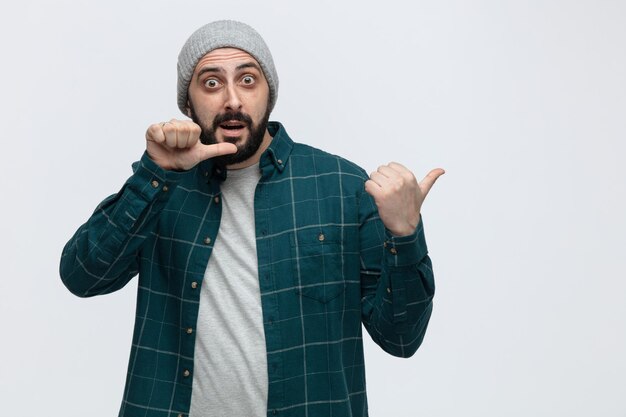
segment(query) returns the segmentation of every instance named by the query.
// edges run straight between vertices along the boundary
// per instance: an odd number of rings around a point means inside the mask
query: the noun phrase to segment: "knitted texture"
[[[178,72],[177,95],[178,107],[187,116],[188,88],[197,63],[206,54],[216,49],[229,47],[242,50],[250,54],[260,65],[269,86],[270,95],[269,106],[270,112],[276,103],[279,82],[272,56],[264,40],[253,28],[246,24],[230,20],[222,20],[209,23],[196,30],[188,39],[180,51],[177,68]]]

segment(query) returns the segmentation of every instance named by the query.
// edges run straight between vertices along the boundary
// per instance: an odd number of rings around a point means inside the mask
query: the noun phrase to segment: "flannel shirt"
[[[393,356],[410,357],[421,344],[431,314],[434,280],[421,222],[413,235],[395,238],[383,226],[372,198],[363,189],[368,176],[361,168],[346,160],[291,140],[280,123],[270,121],[268,128],[274,139],[260,159],[261,178],[255,190],[254,205],[257,252],[269,382],[267,404],[268,416],[368,416],[361,322],[375,342]],[[118,193],[104,200],[64,247],[60,268],[62,281],[73,294],[86,297],[117,291],[138,273],[138,289],[135,324],[124,392],[119,416],[186,417],[189,411],[194,367],[194,343],[201,285],[212,285],[204,276],[220,223],[220,184],[226,174],[208,160],[185,172],[164,171],[145,154],[133,167],[134,172]]]

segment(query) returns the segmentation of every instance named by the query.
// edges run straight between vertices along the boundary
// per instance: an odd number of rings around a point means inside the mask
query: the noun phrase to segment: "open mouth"
[[[223,129],[229,131],[237,131],[246,127],[246,124],[243,122],[234,120],[230,120],[220,124],[218,125]]]

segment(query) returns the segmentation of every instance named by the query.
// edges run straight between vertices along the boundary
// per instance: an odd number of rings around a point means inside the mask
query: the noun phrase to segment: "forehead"
[[[193,73],[196,73],[204,67],[211,66],[218,66],[225,69],[234,68],[241,64],[251,62],[255,64],[260,68],[258,61],[248,53],[242,50],[234,48],[218,48],[204,55],[198,62]]]

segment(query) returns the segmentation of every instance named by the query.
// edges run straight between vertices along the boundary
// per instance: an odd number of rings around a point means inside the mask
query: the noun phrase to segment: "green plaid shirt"
[[[361,322],[376,343],[393,356],[410,357],[421,344],[433,306],[434,280],[421,223],[413,236],[393,237],[384,228],[372,198],[363,189],[368,175],[353,163],[305,145],[294,143],[280,124],[272,121],[268,127],[274,139],[260,161],[261,177],[254,196],[256,240],[269,381],[268,416],[368,416]],[[194,343],[201,285],[212,285],[203,279],[220,223],[221,206],[220,184],[225,175],[208,160],[185,172],[164,171],[145,155],[133,166],[134,172],[118,194],[105,199],[65,246],[60,265],[61,278],[71,292],[83,298],[119,290],[135,275],[139,275],[135,328],[120,416],[173,417],[188,416],[194,368]]]

